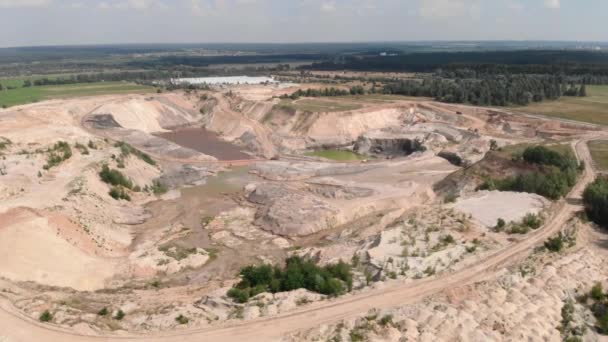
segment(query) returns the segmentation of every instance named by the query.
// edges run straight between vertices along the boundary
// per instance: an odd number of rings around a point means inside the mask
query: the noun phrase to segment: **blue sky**
[[[0,0],[0,46],[119,43],[252,42],[308,42],[442,40],[567,40],[608,41],[608,1],[604,0],[102,0]]]

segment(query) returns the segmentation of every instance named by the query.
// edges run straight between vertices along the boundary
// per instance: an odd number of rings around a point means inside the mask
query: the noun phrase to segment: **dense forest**
[[[573,84],[565,85],[559,77],[530,75],[511,75],[505,76],[499,75],[497,76],[489,76],[479,79],[460,79],[426,78],[422,81],[416,80],[405,80],[386,84],[380,91],[384,93],[391,94],[431,97],[439,101],[451,103],[468,103],[476,105],[491,105],[496,106],[519,105],[526,105],[533,102],[540,102],[547,99],[553,100],[563,96],[586,96],[586,85],[577,86]]]
[[[445,69],[449,71],[468,69],[481,74],[558,74],[579,76],[584,75],[608,76],[608,53],[587,51],[560,51],[525,50],[521,51],[453,52],[414,53],[391,56],[344,56],[312,64],[308,69],[317,70],[350,70],[373,71],[408,72],[433,72],[439,69]]]

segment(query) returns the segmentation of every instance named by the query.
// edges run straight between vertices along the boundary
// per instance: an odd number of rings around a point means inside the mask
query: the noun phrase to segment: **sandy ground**
[[[265,309],[248,307],[245,321],[227,320],[236,307],[223,297],[239,267],[255,261],[280,262],[296,246],[327,247],[328,259],[349,258],[408,209],[431,212],[429,205],[439,205],[431,186],[457,168],[435,154],[446,147],[473,159],[482,157],[489,144],[484,134],[504,137],[509,124],[509,141],[537,138],[533,119],[510,126],[510,117],[459,107],[439,108],[437,104],[407,102],[368,104],[356,111],[318,115],[298,113],[279,131],[263,120],[273,108],[272,96],[290,89],[248,86],[239,88],[243,98],[225,93],[210,93],[214,105],[205,114],[197,109],[208,104],[197,95],[165,94],[150,96],[114,96],[44,102],[0,111],[0,135],[12,141],[0,163],[7,173],[0,178],[0,275],[8,280],[0,297],[0,341],[52,341],[125,340],[167,341],[180,340],[277,340],[293,332],[358,316],[372,307],[386,308],[418,302],[421,298],[495,277],[503,267],[525,257],[534,247],[559,230],[578,206],[572,202],[559,203],[555,216],[548,218],[546,226],[503,248],[463,253],[479,230],[455,232],[458,243],[417,263],[417,272],[430,263],[447,262],[466,255],[466,267],[447,269],[443,273],[418,280],[388,280],[337,299],[319,300],[307,306],[295,306],[296,294],[286,294],[270,299]],[[424,153],[353,163],[336,163],[297,155],[311,147],[351,145],[365,133],[376,139],[393,126],[443,136]],[[257,156],[282,159],[262,162],[244,172],[222,177],[212,158],[165,141],[150,134],[187,125],[200,125]],[[97,175],[103,163],[120,170],[143,189],[162,176],[177,180],[174,190],[162,198],[150,193],[131,191],[132,202],[110,198],[109,188]],[[522,215],[535,205],[530,197],[497,194],[473,199],[460,210],[471,208],[473,217],[482,222],[490,207],[506,201],[514,204],[510,216]],[[73,157],[48,170],[44,170],[49,147],[59,140],[97,145],[86,154],[73,148]],[[249,183],[268,183],[279,189],[268,201],[254,202],[243,188]],[[124,138],[157,160],[152,166],[133,155],[126,158],[112,140]],[[295,234],[275,234],[259,220],[266,215],[278,222],[291,219]],[[102,305],[124,309],[129,316],[119,323],[95,315]],[[381,259],[399,255],[389,235],[380,237],[381,249],[368,248]],[[57,310],[57,324],[40,324],[35,320],[43,309]],[[178,327],[173,316],[182,311],[193,319],[188,326]],[[591,180],[594,171],[589,169],[571,196],[578,197],[582,186]],[[322,226],[314,210],[321,203],[329,209]],[[432,247],[445,231],[436,231],[420,246]],[[583,160],[590,161],[582,139],[576,148]],[[437,222],[419,226],[420,237]],[[356,236],[345,245],[327,243],[346,240]],[[311,230],[297,231],[310,222]],[[546,128],[559,133],[559,125]],[[64,286],[68,288],[47,288],[42,285]],[[408,233],[406,224],[397,233]],[[465,113],[456,116],[456,108]]]
[[[548,207],[549,202],[541,196],[534,194],[493,191],[481,191],[465,199],[459,199],[454,206],[456,209],[471,215],[477,220],[490,229],[496,225],[497,221],[500,217],[507,222],[519,222],[527,213],[538,214]]]
[[[0,227],[0,256],[2,263],[0,270],[0,275],[15,281],[33,281],[54,286],[68,286],[83,291],[90,291],[103,288],[106,280],[113,276],[120,269],[117,263],[93,256],[77,247],[80,243],[70,243],[64,236],[60,236],[59,230],[48,217],[37,215],[30,211],[24,210],[17,210],[1,215],[0,222],[11,222]]]

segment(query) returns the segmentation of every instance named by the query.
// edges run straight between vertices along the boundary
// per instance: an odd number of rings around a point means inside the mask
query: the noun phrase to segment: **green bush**
[[[114,319],[118,320],[122,320],[126,315],[123,311],[119,309],[115,316],[114,315]]]
[[[504,219],[500,218],[497,221],[496,228],[499,229],[503,229],[506,225],[506,223]]]
[[[560,232],[558,236],[553,238],[549,238],[544,244],[545,248],[552,252],[560,252],[564,247],[564,241],[562,233]]]
[[[117,200],[124,200],[131,201],[131,197],[125,189],[121,187],[114,187],[109,191],[109,195],[113,198]]]
[[[119,147],[121,150],[121,154],[124,158],[132,154],[147,163],[154,166],[156,165],[156,162],[147,154],[137,149],[136,149],[127,143],[123,142],[117,142],[114,147]]]
[[[123,174],[119,171],[114,169],[110,169],[108,165],[104,164],[100,173],[99,174],[102,181],[108,184],[115,186],[121,186],[128,189],[133,189],[133,183]]]
[[[176,322],[183,325],[187,324],[189,321],[189,319],[181,314],[175,318]]]
[[[251,266],[244,267],[240,272],[241,280],[237,285],[228,292],[228,296],[232,298],[237,302],[244,303],[251,297],[263,292],[270,292],[275,293],[303,288],[322,294],[336,296],[352,290],[352,273],[350,265],[341,261],[338,263],[320,267],[310,260],[298,257],[291,257],[286,260],[285,268],[274,267],[269,265]]]
[[[109,312],[107,308],[105,307],[101,309],[97,314],[100,316],[107,316]]]
[[[53,315],[47,310],[46,310],[39,316],[39,320],[42,322],[49,322],[53,319]]]
[[[75,146],[83,155],[87,155],[89,154],[89,150],[88,150],[87,146],[84,145],[79,143],[76,143]]]
[[[597,178],[594,182],[588,185],[583,194],[583,201],[588,218],[597,224],[608,228],[608,177],[602,176]]]
[[[596,283],[592,288],[589,294],[591,298],[597,301],[604,299],[605,294],[604,296],[603,289],[601,283]]]
[[[532,229],[537,229],[541,227],[543,222],[541,218],[537,215],[535,214],[529,213],[522,219],[522,224]]]
[[[232,288],[227,292],[228,297],[232,298],[235,302],[240,303],[244,303],[248,301],[250,297],[249,294],[249,288],[242,289],[238,288]]]
[[[63,141],[58,141],[54,146],[46,151],[49,153],[47,159],[47,164],[43,166],[43,169],[48,170],[58,165],[64,161],[69,159],[72,155],[72,151],[68,143]]]
[[[163,194],[167,192],[168,190],[167,186],[162,183],[158,180],[154,180],[152,186],[150,187],[151,191],[155,194]]]

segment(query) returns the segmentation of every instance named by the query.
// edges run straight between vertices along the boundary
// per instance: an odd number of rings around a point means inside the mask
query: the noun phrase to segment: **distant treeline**
[[[499,75],[497,76],[487,76],[482,79],[457,79],[427,78],[423,80],[405,80],[386,84],[382,89],[382,93],[414,96],[431,97],[439,101],[451,103],[467,103],[477,105],[505,106],[510,105],[526,105],[533,102],[540,102],[547,99],[552,100],[564,96],[586,96],[586,89],[585,84],[579,87],[573,84],[565,85],[560,78],[553,76],[521,75],[513,75],[505,76]]]
[[[125,72],[103,73],[85,74],[73,75],[65,77],[46,77],[32,80],[28,79],[23,81],[23,87],[58,85],[63,85],[81,83],[92,83],[106,81],[106,82],[119,81],[141,81],[162,79],[174,77],[171,72],[157,71],[152,72]]]
[[[608,53],[588,51],[557,51],[526,50],[522,51],[455,52],[416,53],[393,56],[346,56],[312,64],[309,69],[318,70],[346,70],[408,72],[432,72],[438,69],[467,69],[486,74],[513,74],[517,73],[532,74],[599,75],[608,77]]]
[[[540,102],[547,99],[552,100],[557,99],[562,96],[587,96],[586,85],[564,84],[561,77],[529,75],[514,75],[512,76],[487,76],[483,79],[446,79],[429,77],[422,80],[405,80],[388,82],[381,86],[375,85],[369,89],[359,86],[353,86],[348,90],[331,87],[322,89],[301,89],[291,94],[281,97],[295,99],[302,97],[361,95],[368,93],[375,93],[401,95],[417,97],[431,97],[438,101],[450,103],[467,103],[477,105],[499,106],[516,105],[526,105],[533,102]]]
[[[326,59],[328,56],[324,54],[310,54],[302,53],[300,54],[285,54],[263,55],[249,55],[227,56],[168,56],[130,62],[127,65],[134,68],[149,69],[154,69],[180,66],[197,67],[206,67],[211,65],[226,64],[248,64],[271,63],[285,63],[299,61],[313,61]]]
[[[332,87],[328,88],[320,89],[305,89],[307,90],[300,89],[289,95],[285,94],[279,97],[281,98],[289,98],[294,100],[303,97],[329,97],[338,96],[357,95],[361,95],[366,94],[365,88],[361,86],[353,86],[348,90],[340,89]]]

